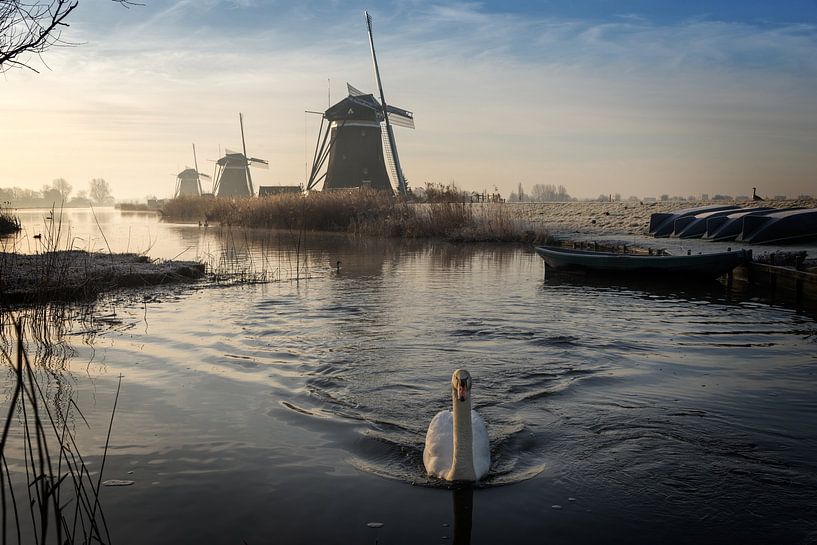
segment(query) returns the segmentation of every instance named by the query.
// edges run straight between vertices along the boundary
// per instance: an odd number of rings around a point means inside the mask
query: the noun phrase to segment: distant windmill
[[[367,187],[405,194],[407,190],[406,181],[400,163],[393,131],[393,124],[414,129],[414,117],[412,112],[388,105],[385,100],[372,35],[371,17],[364,11],[367,26],[376,82],[380,97],[379,101],[371,94],[365,94],[347,83],[348,97],[329,107],[323,114],[311,171],[307,184],[307,190],[313,189],[323,180],[323,190],[342,188]],[[326,172],[320,174],[326,164]]]
[[[239,114],[243,154],[225,150],[225,156],[216,161],[215,180],[213,192],[216,197],[242,197],[255,195],[249,167],[268,168],[268,161],[261,159],[247,156],[243,125],[243,114]]]
[[[194,164],[195,168],[188,167],[177,175],[176,185],[174,197],[191,196],[198,196],[202,195],[201,178],[210,179],[210,176],[198,171],[197,161],[196,157],[195,144],[193,144],[193,150]]]

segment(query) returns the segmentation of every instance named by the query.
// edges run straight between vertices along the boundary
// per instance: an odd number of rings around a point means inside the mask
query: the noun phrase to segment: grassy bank
[[[50,301],[80,299],[93,297],[103,292],[119,288],[149,286],[196,279],[204,276],[204,265],[196,262],[178,261],[151,262],[147,257],[134,254],[104,254],[72,250],[68,251],[54,251],[31,255],[0,252],[0,304],[43,303]]]
[[[363,190],[344,192],[314,192],[307,195],[287,194],[261,198],[223,199],[184,197],[171,200],[163,209],[165,219],[171,221],[218,223],[224,225],[252,228],[270,228],[297,231],[319,231],[342,232],[368,236],[414,238],[434,238],[455,241],[506,241],[540,243],[549,240],[548,232],[533,227],[531,223],[518,220],[509,213],[509,208],[495,205],[485,209],[483,205],[454,202],[408,203],[381,192]]]

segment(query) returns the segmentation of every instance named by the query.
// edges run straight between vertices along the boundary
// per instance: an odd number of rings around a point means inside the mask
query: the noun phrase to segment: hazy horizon
[[[248,154],[269,160],[270,170],[253,170],[255,186],[302,184],[314,147],[320,118],[303,110],[322,110],[346,95],[346,81],[368,93],[374,88],[363,10],[373,15],[375,41],[388,103],[414,111],[417,130],[397,129],[397,144],[410,186],[433,182],[509,195],[521,182],[528,192],[536,184],[564,185],[571,196],[585,199],[618,192],[622,197],[707,194],[751,195],[753,185],[762,196],[814,194],[817,183],[817,3],[806,0],[776,6],[762,2],[676,3],[592,1],[578,6],[565,2],[434,3],[425,1],[330,4],[304,2],[271,6],[254,0],[154,1],[129,9],[104,0],[81,2],[62,37],[78,46],[55,48],[30,63],[40,74],[25,69],[6,72],[2,80],[0,186],[39,189],[56,178],[66,178],[77,193],[93,178],[106,178],[117,200],[172,196],[176,173],[193,164],[191,142],[196,144],[200,170],[212,175],[213,163],[226,148],[241,149],[237,112],[243,112]]]

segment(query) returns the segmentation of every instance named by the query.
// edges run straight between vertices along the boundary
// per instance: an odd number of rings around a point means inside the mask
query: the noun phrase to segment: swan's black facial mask
[[[461,402],[465,401],[468,397],[471,387],[471,382],[469,377],[463,380],[457,378],[456,385],[452,383],[452,387],[457,393],[457,397]]]

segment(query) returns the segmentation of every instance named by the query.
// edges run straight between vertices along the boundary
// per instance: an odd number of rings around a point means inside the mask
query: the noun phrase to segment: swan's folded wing
[[[471,414],[473,441],[473,450],[474,468],[477,480],[483,478],[489,471],[491,462],[489,437],[486,425],[483,419],[477,412],[472,410]]]
[[[453,417],[451,411],[445,410],[438,413],[432,420],[427,431],[423,459],[426,471],[430,474],[444,479],[451,468],[453,461]]]

